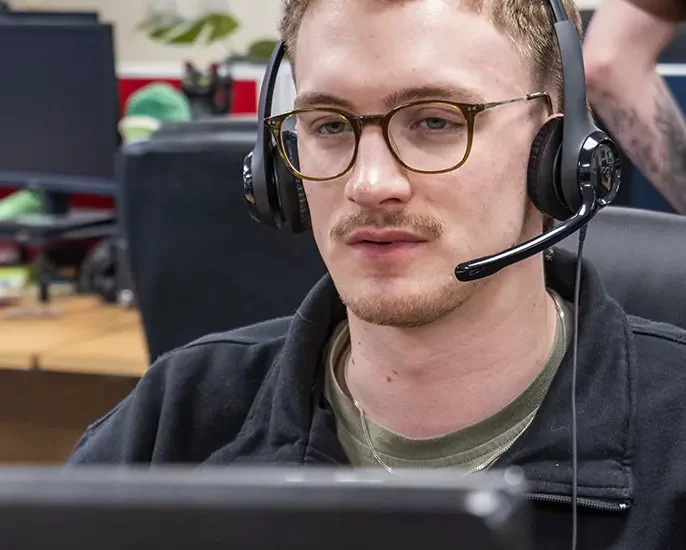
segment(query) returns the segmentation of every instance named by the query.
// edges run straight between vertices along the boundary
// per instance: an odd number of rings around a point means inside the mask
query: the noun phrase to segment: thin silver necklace
[[[354,404],[358,411],[361,427],[365,438],[365,442],[373,457],[382,468],[391,474],[399,474],[396,470],[387,464],[381,457],[374,446],[370,435],[364,410],[348,388],[348,392],[351,396]],[[476,467],[466,472],[466,475],[483,470],[491,465],[510,449],[519,438],[529,427],[535,417],[534,413],[527,423],[517,436],[502,449],[483,463]],[[555,294],[548,292],[555,304],[558,319],[556,320],[561,328],[563,341],[567,342],[566,328],[563,310]],[[344,377],[347,379],[347,359],[345,365]]]

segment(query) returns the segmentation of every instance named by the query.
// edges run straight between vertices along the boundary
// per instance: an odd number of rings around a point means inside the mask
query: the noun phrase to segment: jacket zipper
[[[603,511],[621,512],[629,509],[630,504],[626,502],[621,502],[617,503],[585,498],[577,498],[577,505],[581,507]],[[543,493],[526,494],[529,500],[536,501],[565,504],[572,505],[572,497],[568,496],[543,494]],[[512,447],[519,437],[517,437],[487,461],[469,471],[468,474],[480,471],[493,465]],[[533,416],[520,435],[524,433],[533,420]]]
[[[577,502],[578,506],[597,510],[619,512],[629,510],[630,504],[626,502],[615,503],[586,498],[577,498]],[[572,505],[572,497],[559,495],[551,495],[539,493],[527,494],[528,500]]]

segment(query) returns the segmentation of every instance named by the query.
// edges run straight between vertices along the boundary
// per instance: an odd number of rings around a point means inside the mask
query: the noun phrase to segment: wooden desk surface
[[[54,305],[64,312],[61,316],[54,318],[24,318],[10,319],[4,318],[0,309],[0,369],[26,370],[35,368],[63,372],[140,377],[148,368],[148,356],[138,312],[104,304],[96,296],[73,296],[54,299]]]
[[[110,332],[77,342],[58,347],[42,354],[39,359],[39,366],[40,370],[88,374],[126,376],[139,378],[144,375],[148,367],[148,356],[142,328],[137,324],[114,329]]]

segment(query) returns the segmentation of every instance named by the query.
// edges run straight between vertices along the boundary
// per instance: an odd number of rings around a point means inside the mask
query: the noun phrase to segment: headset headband
[[[284,222],[279,203],[279,197],[274,185],[269,185],[268,178],[273,177],[274,167],[274,161],[270,135],[266,135],[265,119],[271,115],[272,105],[278,70],[285,53],[285,44],[281,39],[276,45],[267,64],[265,75],[262,82],[258,107],[258,119],[256,141],[253,151],[246,157],[243,168],[243,174],[244,192],[250,215],[257,221],[273,226],[280,227]]]
[[[588,110],[585,80],[585,73],[581,45],[575,25],[568,17],[561,0],[549,0],[555,19],[554,27],[559,47],[563,77],[563,106],[564,118],[561,175],[563,192],[579,189],[579,156],[578,152],[582,150],[587,139],[597,129],[592,121]],[[575,204],[579,202],[579,196],[564,196],[567,204]]]

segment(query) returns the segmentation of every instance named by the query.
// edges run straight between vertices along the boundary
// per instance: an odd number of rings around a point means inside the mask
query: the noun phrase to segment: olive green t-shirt
[[[350,339],[347,321],[340,322],[331,338],[325,354],[326,366],[325,394],[335,414],[338,438],[351,464],[358,467],[368,467],[381,466],[371,449],[367,439],[372,443],[374,450],[384,463],[391,468],[422,468],[453,467],[473,471],[487,468],[517,440],[530,424],[542,402],[571,341],[573,328],[572,319],[573,307],[551,291],[556,300],[562,318],[558,323],[552,348],[544,368],[526,390],[501,410],[486,419],[452,433],[433,438],[415,439],[402,436],[372,421],[366,416],[362,419],[360,412],[348,393],[342,377],[343,366],[350,351]],[[367,436],[364,431],[363,421],[366,425]]]

